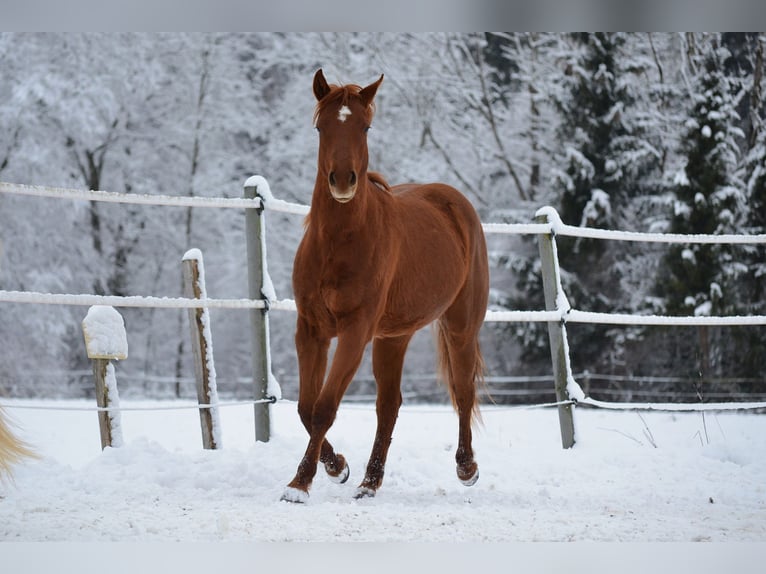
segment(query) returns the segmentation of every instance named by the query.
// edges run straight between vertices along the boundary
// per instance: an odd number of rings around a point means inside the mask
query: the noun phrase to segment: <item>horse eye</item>
[[[366,133],[370,131],[371,126],[367,126],[364,128],[364,132]]]

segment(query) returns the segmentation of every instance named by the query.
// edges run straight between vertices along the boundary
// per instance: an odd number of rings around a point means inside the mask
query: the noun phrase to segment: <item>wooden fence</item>
[[[272,196],[267,180],[255,175],[245,182],[243,199],[207,198],[125,194],[100,191],[86,191],[0,183],[0,192],[43,197],[155,205],[246,209],[246,221],[249,299],[224,300],[207,298],[193,263],[185,263],[188,279],[184,298],[127,297],[0,291],[0,302],[127,307],[188,308],[195,358],[198,399],[204,446],[211,449],[220,444],[220,437],[216,438],[217,414],[211,339],[204,333],[206,326],[205,311],[210,308],[234,308],[250,310],[253,333],[252,341],[255,424],[256,441],[268,441],[270,436],[270,405],[279,399],[279,388],[272,373],[269,340],[269,313],[273,311],[295,311],[295,301],[277,299],[268,276],[265,211],[271,210],[303,215],[308,213],[309,207],[276,199]],[[483,223],[485,233],[538,235],[546,309],[537,311],[487,311],[485,322],[546,322],[548,328],[555,393],[561,428],[562,447],[569,448],[575,443],[574,409],[578,404],[617,409],[646,409],[674,411],[747,409],[766,408],[766,402],[687,404],[652,403],[643,404],[596,401],[586,396],[572,374],[566,330],[567,323],[584,323],[645,325],[766,325],[766,316],[724,317],[677,317],[584,312],[571,307],[561,284],[556,242],[557,235],[610,240],[674,243],[714,243],[765,244],[766,235],[699,235],[651,234],[575,227],[563,224],[554,208],[544,207],[537,212],[534,223],[524,224]],[[121,410],[107,404],[97,409],[110,414]],[[101,418],[113,424],[115,419],[107,416]],[[202,260],[197,256],[184,259],[189,261]]]

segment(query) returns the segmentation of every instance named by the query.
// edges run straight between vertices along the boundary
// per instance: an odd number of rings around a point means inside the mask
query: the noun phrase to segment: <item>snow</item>
[[[602,223],[611,218],[611,203],[607,193],[600,189],[593,189],[591,192],[591,197],[584,207],[581,220],[581,227],[585,227],[594,225],[598,223]]]
[[[712,282],[710,285],[710,295],[711,299],[715,300],[719,300],[723,298],[723,291],[720,284],[716,282]]]
[[[690,183],[686,171],[686,167],[678,170],[675,174],[673,181],[674,184],[681,187],[686,187],[690,185]],[[675,215],[680,215],[679,210],[683,204],[680,202],[676,202],[675,209]],[[688,206],[685,207],[688,209]]]
[[[703,316],[710,316],[712,313],[712,301],[707,300],[695,307],[694,312],[694,317]]]
[[[290,202],[280,199],[275,198],[271,192],[269,182],[262,176],[258,175],[254,175],[245,180],[244,187],[255,187],[257,190],[257,194],[262,198],[265,209],[300,215],[306,215],[309,211],[309,206]]]
[[[491,541],[762,542],[766,536],[766,442],[766,417],[757,414],[709,413],[634,413],[575,408],[577,443],[572,450],[561,449],[556,409],[516,409],[488,406],[482,408],[484,424],[474,431],[474,444],[481,475],[474,487],[463,487],[455,474],[454,452],[457,438],[457,417],[449,407],[404,405],[397,423],[383,486],[374,499],[354,500],[375,432],[374,405],[342,405],[328,438],[348,458],[352,475],[345,485],[333,484],[320,469],[306,505],[293,505],[278,501],[308,443],[294,403],[283,401],[273,406],[273,439],[268,443],[255,443],[252,406],[222,407],[222,423],[227,440],[224,450],[208,451],[201,449],[197,409],[157,412],[123,411],[124,447],[101,450],[94,412],[14,409],[14,405],[93,407],[87,401],[4,401],[8,412],[43,458],[25,462],[16,468],[15,485],[0,486],[0,541],[133,542],[296,541],[449,542]],[[132,407],[154,406],[158,403],[122,401]]]
[[[96,305],[90,307],[82,325],[88,357],[92,359],[126,359],[128,355],[128,348],[127,337],[123,318],[117,310],[110,306]]]
[[[710,138],[712,134],[711,128],[707,125],[706,125],[702,127],[701,131],[701,135],[705,138]]]

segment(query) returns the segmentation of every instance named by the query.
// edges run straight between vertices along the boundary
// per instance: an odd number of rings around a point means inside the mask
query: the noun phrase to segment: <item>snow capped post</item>
[[[209,310],[205,307],[188,309],[198,402],[203,445],[205,449],[220,449],[222,444],[215,369],[213,355],[212,337]],[[203,259],[200,249],[190,249],[182,259],[184,294],[187,298],[207,299]]]
[[[246,233],[249,293],[250,299],[264,301],[264,309],[251,309],[253,367],[254,371],[255,399],[255,408],[255,432],[257,441],[268,442],[270,438],[270,404],[279,397],[278,386],[271,375],[271,362],[269,342],[269,326],[268,317],[269,301],[277,299],[269,276],[266,262],[265,221],[263,214],[263,202],[272,196],[267,182],[262,176],[252,176],[244,183],[244,196],[249,199],[257,198],[262,202],[260,209],[246,209]]]
[[[556,227],[562,223],[557,212],[551,207],[544,207],[536,212],[535,223],[550,223],[552,232],[538,235],[545,303],[547,311],[560,311],[561,320],[548,322],[548,329],[556,396],[559,403],[558,410],[563,448],[571,448],[575,443],[575,434],[573,414],[573,405],[567,402],[573,398],[581,398],[582,393],[572,377],[564,315],[571,309],[561,285],[559,266],[555,239]]]
[[[119,405],[119,399],[114,368],[110,361],[126,359],[128,355],[127,338],[123,318],[112,306],[91,306],[82,324],[87,354],[92,361],[96,390],[97,405],[101,409],[98,414],[102,449],[109,446],[120,447],[123,443]]]

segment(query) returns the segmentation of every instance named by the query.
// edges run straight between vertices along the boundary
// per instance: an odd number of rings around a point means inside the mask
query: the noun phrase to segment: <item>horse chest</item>
[[[310,247],[305,250],[301,258],[310,263],[310,281],[304,281],[300,294],[296,291],[296,298],[305,308],[312,307],[318,312],[325,310],[336,317],[348,314],[361,307],[372,299],[385,297],[383,286],[384,280],[378,271],[380,266],[376,264],[376,254],[374,248],[362,241],[347,240],[339,243],[324,243],[321,249],[316,246]]]

